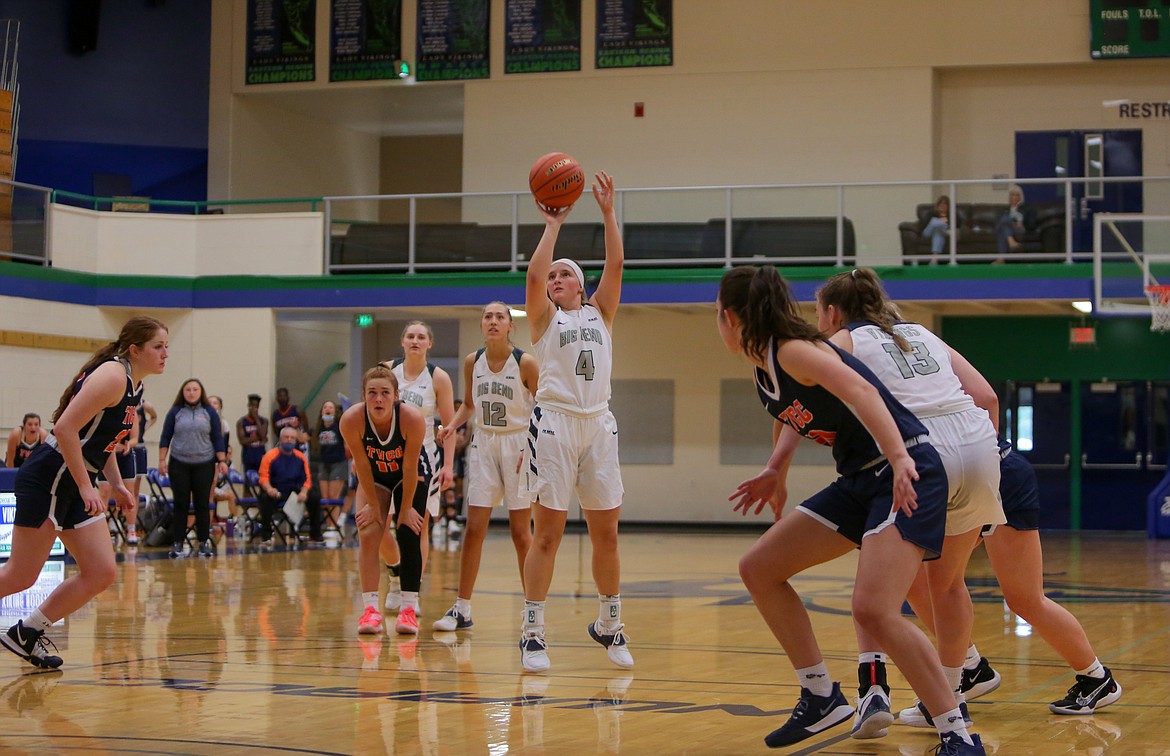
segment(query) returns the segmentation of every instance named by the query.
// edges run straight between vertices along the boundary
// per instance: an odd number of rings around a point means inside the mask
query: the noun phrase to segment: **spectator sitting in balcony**
[[[930,239],[932,256],[931,264],[937,264],[937,256],[943,253],[948,237],[950,218],[950,201],[948,195],[941,195],[936,202],[933,215],[922,230],[921,237]]]
[[[1007,213],[1000,218],[996,226],[996,233],[998,257],[994,262],[1003,263],[1007,253],[1015,249],[1026,232],[1036,227],[1036,216],[1033,209],[1024,204],[1024,194],[1022,188],[1017,185],[1012,185],[1009,190],[1009,205]]]

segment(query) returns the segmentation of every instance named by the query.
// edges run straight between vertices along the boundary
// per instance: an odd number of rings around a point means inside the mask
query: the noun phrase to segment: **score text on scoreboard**
[[[1121,1],[1117,0],[1090,0],[1091,48],[1091,57],[1095,59],[1158,57],[1170,57],[1170,0]]]

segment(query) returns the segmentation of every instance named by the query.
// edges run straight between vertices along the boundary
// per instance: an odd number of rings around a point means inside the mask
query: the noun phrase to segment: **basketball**
[[[572,205],[582,194],[585,184],[585,173],[576,160],[565,153],[553,152],[540,157],[532,167],[529,177],[530,189],[538,203],[550,208],[562,208]]]

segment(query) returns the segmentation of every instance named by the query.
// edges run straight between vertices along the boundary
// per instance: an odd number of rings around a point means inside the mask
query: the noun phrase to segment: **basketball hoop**
[[[1150,305],[1152,317],[1151,332],[1170,332],[1170,285],[1148,285],[1145,289]]]

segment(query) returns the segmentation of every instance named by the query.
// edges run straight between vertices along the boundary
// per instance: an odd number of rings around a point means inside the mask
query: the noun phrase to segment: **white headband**
[[[573,260],[566,258],[561,258],[553,261],[552,265],[563,264],[570,268],[575,274],[583,292],[585,289],[585,278],[581,267]]]

